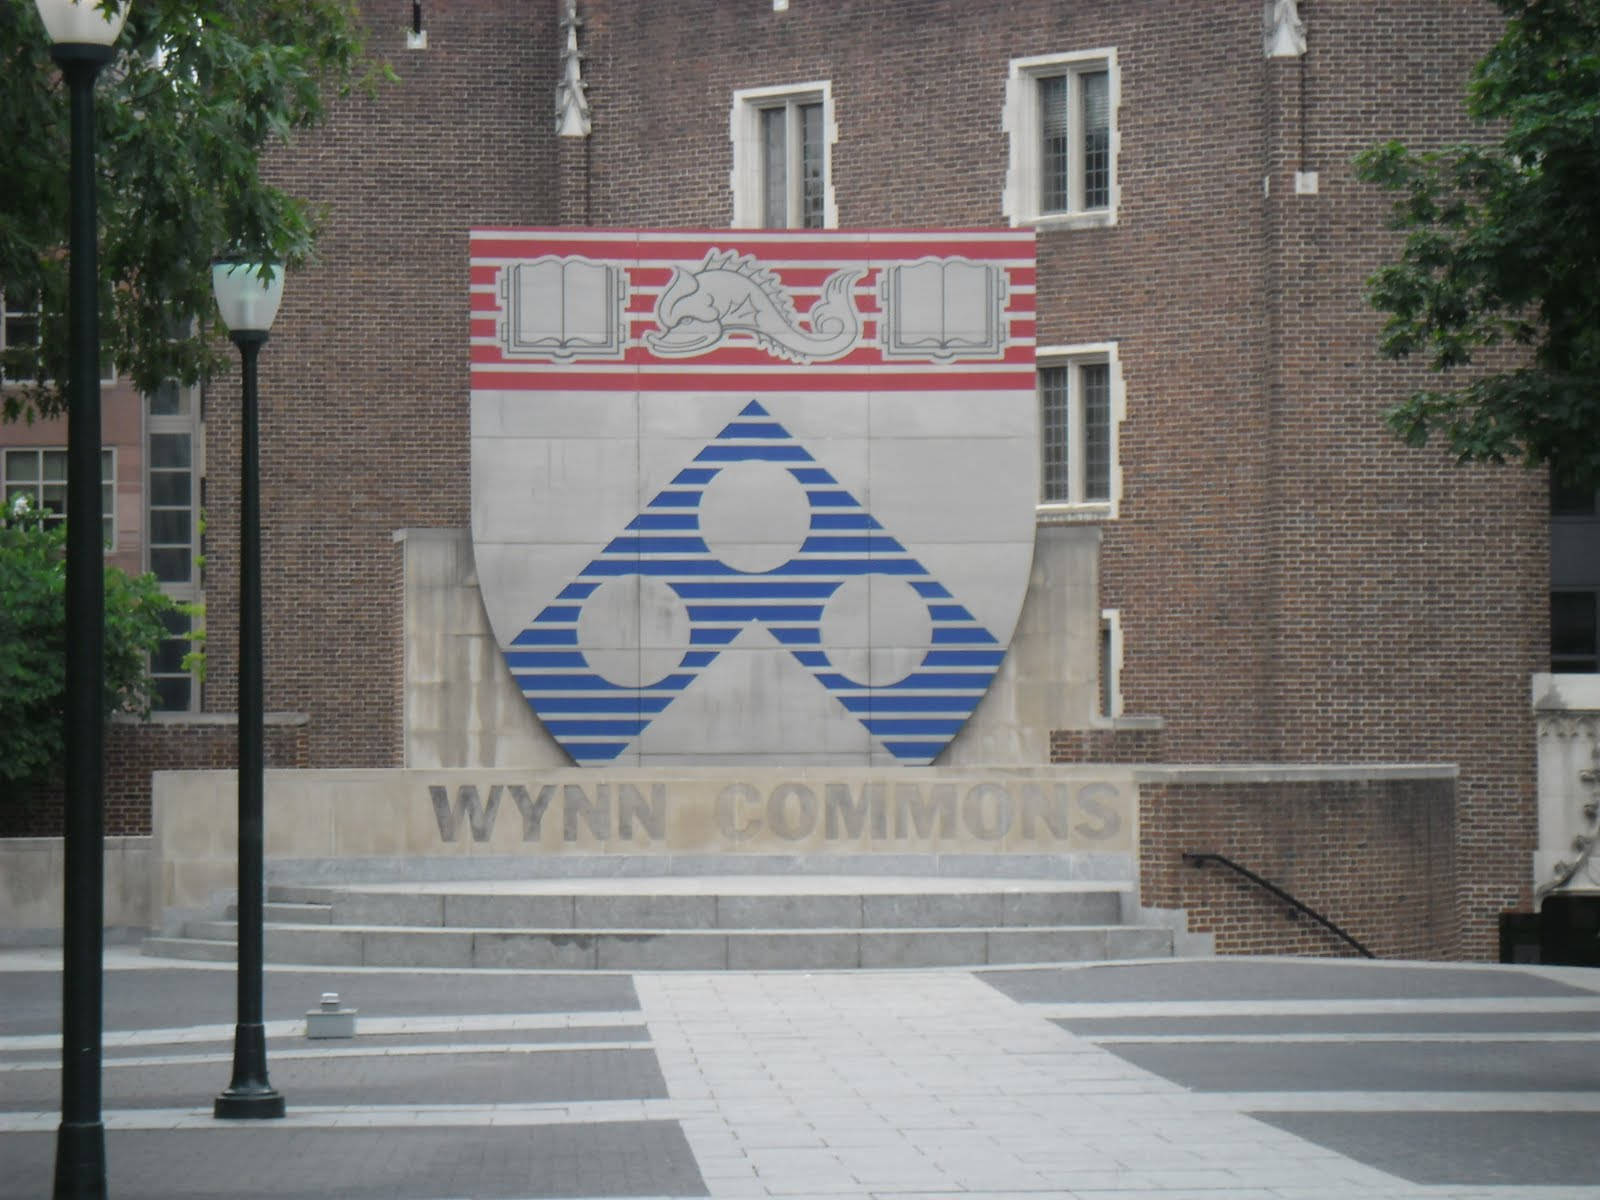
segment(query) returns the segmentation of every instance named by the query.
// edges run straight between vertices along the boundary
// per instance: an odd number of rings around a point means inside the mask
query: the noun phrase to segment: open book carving
[[[548,256],[506,267],[501,276],[501,294],[507,319],[500,324],[500,338],[507,357],[572,358],[621,358],[627,343],[627,328],[624,313],[628,290],[627,272],[620,266],[595,262],[579,256],[563,257]]]
[[[880,336],[884,357],[947,360],[955,358],[995,358],[1003,354],[1007,335],[1002,312],[1006,294],[1006,280],[998,265],[975,263],[962,258],[926,259],[912,263],[885,267],[880,278],[880,296],[883,312]]]

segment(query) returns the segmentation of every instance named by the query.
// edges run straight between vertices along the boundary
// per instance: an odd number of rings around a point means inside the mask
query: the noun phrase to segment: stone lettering
[[[469,824],[473,840],[477,842],[487,841],[493,829],[502,790],[501,785],[491,785],[487,805],[481,804],[476,785],[459,785],[456,806],[451,809],[447,786],[430,785],[429,792],[441,839],[446,842],[455,842],[463,813]]]
[[[618,827],[621,838],[632,840],[634,836],[634,822],[637,821],[648,839],[666,840],[666,791],[664,783],[650,784],[648,803],[637,786],[624,782],[618,786]]]
[[[808,787],[795,783],[783,783],[774,788],[768,800],[768,824],[779,837],[792,841],[798,841],[810,835],[815,828],[818,808],[815,793]],[[792,798],[797,804],[796,819],[792,819],[788,803]]]
[[[1070,834],[1070,817],[1069,810],[1070,788],[1066,783],[1058,783],[1047,790],[1048,785],[1026,781],[1022,786],[1022,802],[1020,828],[1021,836],[1030,840],[1035,837],[1036,821],[1042,819],[1054,837],[1066,840]]]
[[[601,783],[594,786],[595,796],[592,802],[582,786],[575,784],[563,785],[563,838],[569,843],[579,840],[579,817],[586,823],[593,838],[600,841],[608,840],[611,835],[611,809],[609,785]]]
[[[967,830],[975,837],[985,840],[1000,840],[1009,832],[1013,818],[1013,804],[1011,795],[1004,786],[993,783],[979,783],[970,788],[963,800],[962,813]],[[987,814],[985,806],[986,799],[991,802]]]
[[[879,839],[887,838],[887,808],[886,785],[880,782],[870,782],[863,785],[859,795],[853,795],[848,785],[840,783],[830,783],[825,786],[824,801],[825,838],[834,840],[844,836],[853,840],[861,838],[870,814],[871,837]]]
[[[509,789],[513,799],[523,818],[523,832],[522,836],[524,841],[538,841],[541,836],[543,817],[547,811],[555,790],[554,785],[546,785],[540,788],[536,799],[530,799],[527,789],[521,785],[511,785]]]
[[[902,839],[907,838],[912,828],[917,839],[928,839],[934,836],[935,815],[938,819],[938,836],[949,837],[956,833],[957,809],[957,794],[954,784],[936,783],[931,786],[931,797],[925,804],[920,786],[912,783],[896,783],[894,789],[896,819],[895,824],[895,837]]]
[[[1131,819],[1125,785],[1105,779],[1082,780],[1044,776],[936,781],[926,777],[896,778],[886,773],[878,777],[853,775],[831,781],[728,782],[702,794],[711,811],[668,806],[669,781],[429,784],[428,791],[441,842],[491,841],[502,802],[508,798],[519,811],[522,842],[540,845],[559,802],[562,840],[565,844],[653,846],[700,845],[710,817],[721,845],[767,848],[814,841],[862,847],[961,845],[987,851],[1029,844],[1106,846],[1125,834]]]
[[[742,823],[738,823],[738,805],[759,805],[760,799],[758,791],[749,783],[735,783],[727,786],[719,793],[716,804],[717,825],[722,836],[732,841],[742,841],[754,836],[761,827],[760,818],[752,816]]]
[[[1118,788],[1114,785],[1102,782],[1085,784],[1077,793],[1078,806],[1089,817],[1094,819],[1099,823],[1080,822],[1073,827],[1074,832],[1088,840],[1101,841],[1114,837],[1121,830],[1121,816],[1112,804],[1120,795]],[[1107,803],[1101,803],[1100,796],[1106,797]]]

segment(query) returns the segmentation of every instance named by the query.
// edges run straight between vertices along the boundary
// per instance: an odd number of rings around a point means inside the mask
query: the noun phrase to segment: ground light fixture
[[[268,1080],[263,1016],[264,826],[264,702],[262,645],[257,358],[278,309],[283,289],[283,270],[237,259],[213,263],[212,280],[217,306],[242,359],[240,580],[238,702],[238,794],[237,1015],[231,1083],[214,1101],[214,1117],[232,1119],[279,1118],[285,1114],[285,1101]]]
[[[35,0],[70,99],[68,359],[68,446],[66,592],[64,880],[61,1120],[57,1140],[53,1194],[59,1200],[106,1196],[105,1145],[101,1107],[104,850],[103,846],[103,713],[104,575],[101,499],[101,438],[94,95],[95,78],[112,57],[126,17],[127,4],[104,5],[97,0]]]

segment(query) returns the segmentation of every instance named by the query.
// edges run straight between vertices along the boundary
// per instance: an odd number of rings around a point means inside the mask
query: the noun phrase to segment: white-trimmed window
[[[1034,224],[1046,228],[1115,225],[1120,193],[1117,182],[1119,78],[1115,48],[1021,58],[1010,61],[1003,125],[1009,136],[1010,152],[1003,208],[1012,225]]]
[[[156,576],[164,593],[183,604],[194,605],[202,599],[198,566],[200,510],[198,453],[201,447],[198,389],[181,387],[174,381],[167,381],[146,397],[146,567]],[[195,621],[187,611],[167,615],[168,634],[151,658],[151,670],[158,696],[155,708],[162,711],[192,711],[198,708],[199,690],[194,674],[185,668],[184,660],[194,646],[189,637]]]
[[[1040,413],[1041,477],[1040,515],[1095,518],[1115,516],[1120,490],[1117,429],[1124,413],[1124,395],[1115,342],[1072,347],[1043,347],[1036,354]]]
[[[1122,699],[1120,687],[1123,647],[1120,609],[1103,609],[1100,614],[1099,669],[1100,715],[1109,719],[1122,714]]]
[[[734,228],[837,228],[837,210],[831,178],[831,147],[836,138],[830,83],[824,81],[797,85],[736,90],[729,122],[734,157],[731,178]]]
[[[0,292],[0,353],[17,348],[36,346],[39,336],[39,317],[36,307],[9,299]],[[16,372],[3,370],[4,359],[0,359],[0,378],[8,382],[27,382]]]
[[[66,520],[67,498],[68,453],[65,448],[19,448],[0,451],[0,489],[8,506],[17,495],[27,495],[37,509],[44,511],[48,526]],[[101,507],[104,543],[108,550],[115,549],[115,450],[107,448],[101,450]]]
[[[32,298],[19,299],[0,293],[0,355],[9,350],[37,347],[40,333],[40,316],[36,300]],[[7,371],[4,367],[4,358],[0,357],[0,384],[25,384],[34,382],[31,377],[15,370]],[[109,354],[102,354],[101,384],[115,383],[117,376]]]

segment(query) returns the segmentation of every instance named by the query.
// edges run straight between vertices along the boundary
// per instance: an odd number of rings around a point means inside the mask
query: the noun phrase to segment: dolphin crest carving
[[[866,272],[864,268],[843,268],[830,275],[805,319],[809,328],[802,327],[795,305],[777,277],[750,255],[712,249],[699,267],[691,271],[675,267],[670,282],[657,301],[655,317],[659,328],[643,335],[651,351],[661,357],[690,357],[708,353],[740,334],[747,335],[771,355],[799,363],[836,359],[849,352],[859,341],[860,319],[851,290]]]

